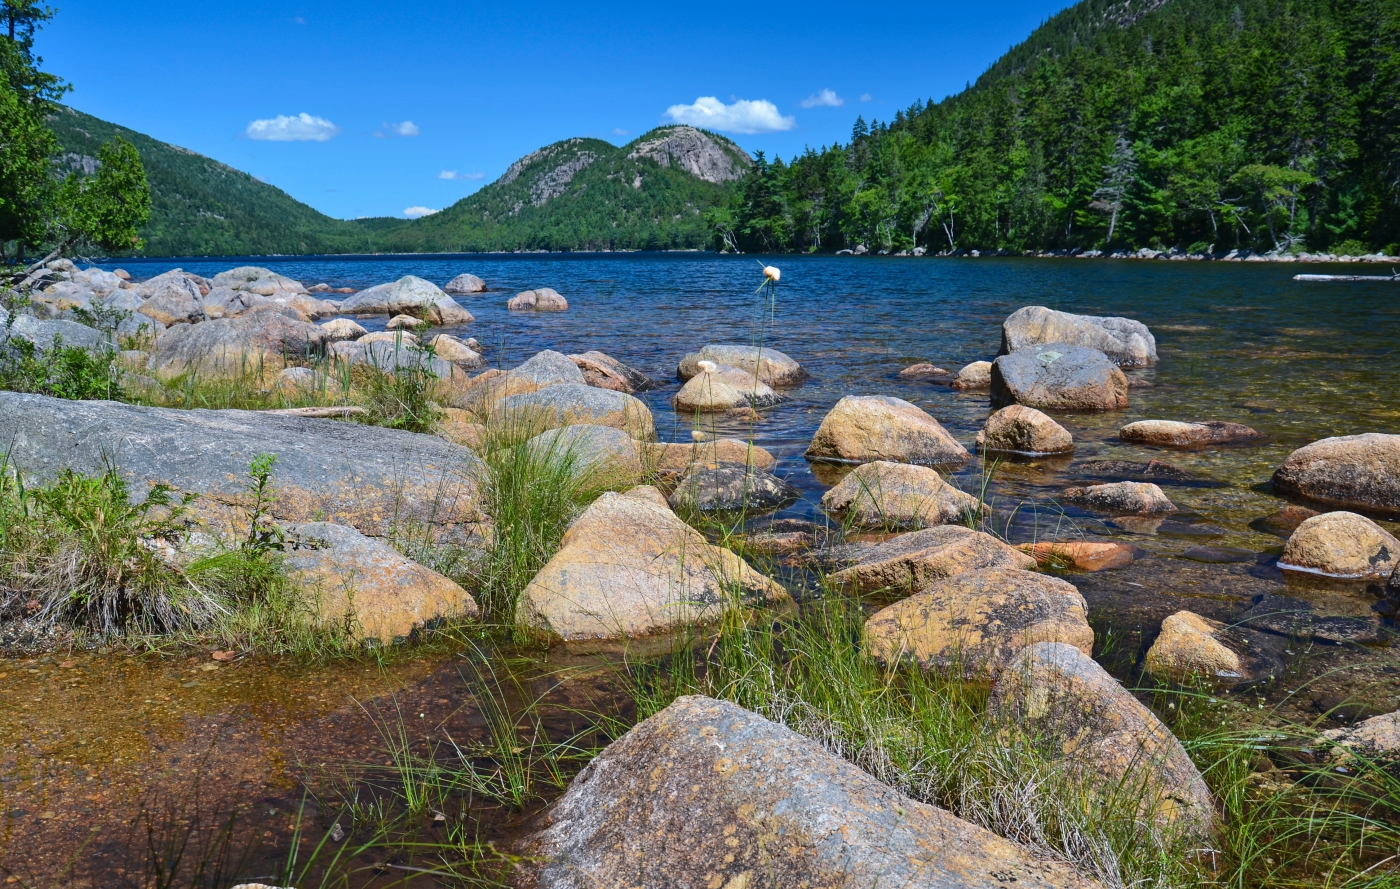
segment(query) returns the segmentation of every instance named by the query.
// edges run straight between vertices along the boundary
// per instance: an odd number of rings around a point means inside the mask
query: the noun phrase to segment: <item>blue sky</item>
[[[594,136],[621,144],[670,119],[698,121],[723,130],[746,149],[785,157],[848,137],[857,114],[885,119],[915,101],[954,93],[1053,13],[1069,4],[1064,0],[1010,0],[981,4],[938,0],[867,7],[848,3],[486,3],[245,0],[241,2],[58,0],[59,14],[41,34],[37,46],[47,69],[71,81],[73,107],[244,169],[333,216],[402,215],[408,207],[444,208],[499,176],[513,159],[569,136]]]

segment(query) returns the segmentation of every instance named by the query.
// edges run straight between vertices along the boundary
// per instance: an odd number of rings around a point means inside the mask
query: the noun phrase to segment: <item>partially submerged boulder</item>
[[[1015,548],[1032,556],[1039,565],[1048,567],[1071,568],[1084,571],[1093,572],[1125,567],[1131,564],[1134,558],[1133,548],[1120,543],[1095,541],[1039,541],[1034,543],[1020,544]]]
[[[148,364],[148,371],[158,376],[170,376],[189,372],[216,377],[275,372],[290,364],[314,360],[324,354],[327,344],[325,332],[317,326],[275,313],[257,313],[236,318],[210,320],[195,324],[182,324],[168,329],[156,339]]]
[[[487,287],[483,279],[473,274],[463,273],[455,277],[442,287],[445,293],[452,294],[472,294],[485,292]]]
[[[481,462],[469,451],[432,436],[358,424],[245,411],[176,410],[105,402],[74,401],[0,392],[0,437],[7,443],[10,461],[32,485],[50,482],[65,468],[93,477],[102,474],[111,462],[129,483],[134,496],[141,497],[155,483],[169,484],[177,491],[200,495],[194,507],[215,528],[247,534],[249,464],[261,454],[275,454],[273,518],[287,522],[334,521],[373,536],[387,536],[398,522],[416,521],[442,537],[458,534],[458,525],[482,521],[477,483]]]
[[[537,288],[537,289],[522,291],[508,301],[507,308],[512,311],[527,311],[560,312],[568,310],[568,304],[564,297],[552,288]]]
[[[1065,864],[1056,863],[935,807],[910,799],[814,742],[732,703],[687,695],[634,728],[595,757],[545,815],[545,827],[526,841],[521,885],[539,889],[593,886],[777,887],[878,886],[989,889],[1090,889],[1099,885]]]
[[[1159,634],[1145,656],[1144,667],[1147,674],[1159,679],[1185,684],[1198,679],[1212,682],[1223,680],[1230,684],[1244,678],[1244,662],[1240,655],[1230,643],[1225,624],[1202,617],[1194,612],[1183,610],[1170,615],[1162,621]]]
[[[1351,512],[1339,511],[1322,514],[1303,521],[1288,539],[1278,563],[1280,569],[1342,579],[1381,579],[1389,576],[1400,561],[1400,541],[1371,520]]]
[[[773,388],[783,388],[797,385],[805,379],[806,373],[798,362],[776,349],[749,345],[709,344],[697,352],[687,354],[678,365],[678,377],[686,382],[699,373],[699,361],[709,361],[719,365],[737,368],[748,373],[751,378],[756,374],[760,381]]]
[[[1245,425],[1220,421],[1186,422],[1163,420],[1144,420],[1125,425],[1120,430],[1119,437],[1122,442],[1173,448],[1196,448],[1222,444],[1233,444],[1258,440],[1263,437],[1259,432]]]
[[[1155,339],[1147,326],[1133,319],[1070,314],[1039,306],[1030,306],[1017,310],[1003,322],[1001,355],[1058,342],[1100,351],[1118,366],[1136,367],[1154,364],[1158,361]]]
[[[471,314],[435,285],[421,278],[409,275],[394,282],[375,286],[348,297],[339,307],[343,314],[369,314],[408,315],[441,326],[464,324],[474,320]]]
[[[751,372],[706,361],[701,363],[699,372],[690,378],[671,401],[677,412],[705,412],[726,411],[746,407],[756,408],[770,406],[781,400],[774,390]]]
[[[976,449],[985,452],[998,452],[1032,456],[1068,453],[1074,450],[1072,435],[1063,427],[1041,411],[1021,405],[1010,405],[994,412],[976,438]]]
[[[1165,514],[1177,511],[1176,507],[1156,484],[1139,482],[1119,482],[1083,487],[1072,487],[1065,490],[1062,495],[1063,501],[1099,511],[1128,514]]]
[[[350,627],[354,636],[387,644],[406,639],[418,629],[442,618],[476,618],[478,611],[475,601],[461,586],[437,572],[408,559],[386,544],[365,536],[351,528],[327,522],[314,522],[286,527],[288,553],[284,562],[290,580],[308,594],[320,620],[330,624]]]
[[[763,470],[732,463],[712,468],[699,469],[683,478],[669,499],[669,505],[679,512],[706,512],[773,511],[798,500],[802,493],[791,484]]]
[[[566,356],[582,371],[585,383],[592,386],[631,394],[653,388],[655,384],[646,375],[616,359],[598,351],[590,351],[585,353]]]
[[[889,396],[844,396],[824,417],[806,453],[809,460],[842,463],[863,463],[880,460],[927,465],[960,464],[971,458],[969,452],[929,414],[909,402]]]
[[[1027,570],[1034,568],[1034,560],[991,535],[962,526],[948,525],[903,534],[879,543],[846,544],[823,556],[822,561],[840,569],[827,576],[828,583],[864,596],[878,595],[884,598],[895,598],[912,594],[941,579],[967,573],[1000,568]]]
[[[991,370],[991,400],[994,405],[1001,406],[1015,403],[1041,409],[1069,411],[1106,411],[1126,408],[1128,404],[1128,385],[1123,373],[1102,352],[1063,343],[1054,343],[1017,351],[997,358]]]
[[[597,424],[625,430],[636,439],[651,439],[655,437],[654,419],[644,402],[626,393],[600,389],[582,384],[557,384],[527,393],[509,396],[496,401],[490,413],[496,422],[512,424],[522,428],[537,428],[541,430],[576,424]]]
[[[947,370],[929,363],[916,363],[905,368],[898,373],[898,378],[906,380],[923,380],[943,378],[950,375]]]
[[[1003,567],[964,573],[930,582],[915,594],[889,606],[867,619],[863,633],[863,647],[872,657],[887,665],[914,665],[931,672],[965,678],[995,680],[1025,646],[1043,642],[1065,643],[1089,655],[1095,638],[1087,620],[1087,605],[1074,586],[1060,579],[1033,572]]]
[[[1043,642],[1024,648],[1004,671],[994,687],[988,713],[1013,728],[1041,740],[1047,751],[1062,757],[1067,768],[1104,794],[1142,793],[1144,815],[1202,838],[1211,834],[1216,826],[1215,803],[1207,785],[1182,745],[1159,719],[1077,646],[1056,642]]]
[[[713,468],[726,463],[749,465],[769,472],[776,464],[776,459],[767,450],[752,443],[734,439],[713,439],[694,443],[648,443],[643,445],[644,457],[650,468],[657,472],[678,474],[683,476],[702,468]]]
[[[569,527],[557,552],[520,595],[516,621],[563,641],[641,636],[689,624],[713,621],[742,603],[770,603],[790,601],[786,590],[751,568],[733,552],[712,545],[670,511],[644,499],[605,492]]]
[[[988,389],[991,384],[991,377],[992,361],[974,361],[961,368],[952,382],[951,387],[958,390],[969,390]]]
[[[1380,511],[1400,515],[1400,435],[1368,433],[1322,439],[1295,450],[1273,475],[1273,487],[1285,494],[1340,508]]]
[[[878,461],[858,466],[823,496],[821,503],[823,510],[842,514],[846,521],[861,527],[890,528],[918,528],[963,520],[979,515],[982,507],[976,498],[953,487],[931,468],[887,461]]]

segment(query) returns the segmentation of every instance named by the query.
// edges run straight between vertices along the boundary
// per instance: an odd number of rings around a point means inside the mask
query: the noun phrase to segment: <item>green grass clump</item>
[[[126,396],[115,361],[115,353],[110,349],[92,349],[63,345],[60,337],[55,337],[54,345],[46,351],[41,351],[30,341],[15,337],[0,343],[0,390],[44,395],[74,400],[124,400]]]

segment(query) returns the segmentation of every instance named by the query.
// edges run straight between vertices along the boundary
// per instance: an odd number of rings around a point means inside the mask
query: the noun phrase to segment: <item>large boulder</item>
[[[568,304],[564,297],[552,288],[537,288],[537,289],[522,291],[508,301],[507,308],[512,311],[527,311],[558,312],[567,311]]]
[[[751,345],[711,344],[694,353],[687,354],[678,365],[678,375],[681,380],[687,381],[700,372],[699,363],[705,361],[746,371],[752,377],[756,374],[760,381],[774,388],[791,387],[801,382],[807,375],[798,362],[776,349],[755,347]]]
[[[1128,514],[1165,514],[1177,511],[1176,507],[1156,484],[1141,482],[1118,482],[1114,483],[1067,488],[1061,496],[1067,502],[1104,512]]]
[[[522,428],[537,428],[541,430],[576,424],[597,424],[625,430],[635,438],[650,439],[655,438],[655,426],[651,412],[642,401],[625,393],[600,389],[582,384],[557,384],[527,393],[505,397],[496,401],[490,413],[496,422],[512,424]]]
[[[124,280],[113,272],[109,272],[95,267],[72,273],[71,282],[76,285],[92,291],[100,298],[105,298],[115,291],[123,288],[125,284]]]
[[[1233,644],[1225,625],[1205,618],[1193,612],[1183,610],[1170,615],[1162,621],[1159,634],[1145,656],[1144,667],[1147,674],[1155,678],[1180,683],[1201,679],[1211,682],[1223,680],[1231,684],[1244,677],[1244,660]]]
[[[976,449],[985,452],[998,452],[1032,456],[1068,453],[1073,451],[1074,446],[1071,434],[1053,419],[1036,409],[1017,404],[999,409],[989,417],[985,426],[976,437]]]
[[[991,535],[962,526],[948,525],[902,534],[883,542],[847,544],[824,556],[823,561],[833,567],[843,566],[828,576],[828,582],[837,587],[863,595],[896,598],[909,595],[941,579],[967,573],[1000,568],[1027,570],[1035,567],[1034,559],[1009,546]]]
[[[1039,306],[1030,306],[1017,310],[1003,322],[1001,354],[1005,355],[1020,350],[1058,343],[1074,345],[1102,352],[1117,365],[1125,367],[1147,366],[1157,362],[1156,339],[1143,323],[1126,318],[1079,315],[1062,312]]]
[[[340,304],[340,311],[345,314],[368,314],[409,315],[436,325],[456,325],[473,322],[473,316],[433,283],[409,274],[394,282],[375,286],[349,297]]]
[[[1288,539],[1278,563],[1282,570],[1347,579],[1377,579],[1389,577],[1400,559],[1400,541],[1370,519],[1350,512],[1340,511],[1321,514],[1303,521]]]
[[[669,510],[643,499],[607,492],[586,509],[566,532],[556,553],[520,595],[516,621],[562,641],[595,638],[639,637],[692,623],[710,622],[742,602],[772,603],[790,601],[785,589],[752,569],[735,553],[712,545]]]
[[[139,498],[156,482],[199,496],[195,508],[216,528],[247,534],[249,464],[261,454],[275,454],[273,518],[288,522],[334,521],[373,536],[387,536],[402,523],[420,523],[442,537],[455,533],[461,523],[481,522],[477,481],[481,463],[470,451],[435,437],[359,424],[245,411],[176,410],[103,402],[82,402],[0,392],[0,438],[6,442],[11,462],[32,485],[50,482],[64,469],[96,477],[112,462]]]
[[[1368,433],[1319,440],[1294,451],[1273,475],[1273,486],[1282,493],[1341,508],[1381,511],[1400,515],[1400,435]]]
[[[354,636],[388,644],[408,638],[417,629],[438,619],[478,616],[477,603],[461,586],[437,572],[403,557],[398,551],[351,528],[326,521],[287,526],[285,567],[290,580],[307,594],[320,620],[333,625],[350,627]]]
[[[209,292],[212,285],[207,280],[177,268],[163,273],[136,285],[134,289],[141,298],[148,299],[164,294],[183,294],[198,300]]]
[[[960,522],[981,512],[978,499],[953,487],[931,468],[887,461],[877,461],[859,466],[845,476],[839,484],[826,492],[820,503],[825,511],[841,514],[847,522],[860,527],[883,528],[918,528],[952,522]]]
[[[584,374],[567,356],[552,350],[542,350],[509,372],[489,371],[473,379],[473,385],[454,400],[456,406],[475,412],[485,418],[497,401],[510,396],[531,393],[549,386],[567,384],[586,385]]]
[[[194,323],[206,319],[201,296],[197,289],[175,286],[165,286],[145,301],[136,311],[168,327],[180,324]]]
[[[474,369],[482,367],[485,363],[484,357],[459,338],[446,334],[437,334],[429,343],[436,356],[450,362],[463,369]]]
[[[0,323],[0,346],[12,340],[25,340],[41,352],[51,350],[56,343],[62,346],[98,349],[107,344],[107,338],[99,331],[73,321],[63,319],[53,320],[41,320],[31,315],[15,315]]]
[[[1124,409],[1128,404],[1128,384],[1125,376],[1102,352],[1063,343],[1053,343],[1018,351],[997,358],[991,370],[991,400],[994,405],[1022,404],[1034,408],[1068,411],[1102,411]]]
[[[272,297],[281,295],[306,294],[310,291],[300,282],[283,276],[263,267],[246,266],[232,269],[217,274],[211,279],[212,287],[225,287],[235,291],[242,291],[265,297]]]
[[[999,567],[954,575],[928,583],[920,591],[881,610],[867,620],[863,633],[863,646],[870,655],[886,665],[915,665],[927,671],[973,679],[995,680],[1025,646],[1041,642],[1066,643],[1089,655],[1095,638],[1088,623],[1086,603],[1074,586],[1058,578],[1009,567]]]
[[[880,460],[929,465],[961,464],[970,458],[968,451],[958,442],[929,414],[907,401],[889,396],[844,396],[824,417],[806,453],[808,460],[843,463],[863,463]]]
[[[331,344],[328,351],[332,357],[351,366],[360,365],[373,368],[385,373],[395,374],[401,371],[425,370],[437,379],[447,380],[464,374],[452,364],[440,357],[430,356],[428,351],[417,347],[415,343],[363,338],[354,342],[339,342]]]
[[[632,486],[641,480],[644,470],[635,441],[623,430],[603,425],[581,424],[548,430],[524,443],[539,462],[567,468],[570,474],[594,488]]]
[[[1043,642],[1026,647],[1002,673],[992,693],[988,714],[1041,741],[1047,752],[1063,757],[1064,764],[1088,784],[1106,795],[1121,795],[1126,787],[1143,794],[1143,815],[1201,837],[1213,832],[1216,822],[1214,800],[1201,775],[1180,742],[1160,720],[1100,666],[1076,646],[1057,642]]]
[[[756,377],[752,371],[701,361],[700,372],[690,378],[672,400],[674,410],[685,413],[724,411],[748,406],[754,408],[770,406],[781,400],[774,390]]]
[[[728,512],[751,511],[764,512],[779,509],[799,499],[802,493],[791,484],[761,469],[731,463],[712,468],[702,468],[683,478],[669,499],[669,505],[679,512]]]
[[[463,273],[455,277],[442,287],[445,293],[452,294],[472,294],[485,292],[487,287],[483,279],[473,274]]]
[[[1253,441],[1263,437],[1259,432],[1245,425],[1220,421],[1186,422],[1163,420],[1144,420],[1125,425],[1120,430],[1119,437],[1122,442],[1172,448],[1196,448]]]
[[[148,363],[149,372],[162,376],[193,372],[209,376],[224,376],[280,370],[290,363],[304,362],[318,357],[324,353],[326,346],[325,332],[309,323],[292,319],[277,313],[257,313],[236,318],[210,320],[195,324],[180,324],[167,330],[157,338]]]
[[[93,310],[94,304],[101,301],[101,296],[86,286],[70,281],[60,281],[46,287],[39,293],[30,293],[30,299],[37,305],[51,306],[57,313],[77,309],[88,311]]]
[[[1067,864],[1055,862],[933,806],[912,800],[807,738],[732,703],[687,695],[638,725],[595,757],[544,816],[543,829],[526,840],[520,885],[536,889],[607,887],[913,887],[936,889],[1088,889],[1099,886]]]
[[[566,356],[582,371],[586,383],[592,386],[631,394],[653,388],[655,383],[644,374],[618,360],[599,351],[590,351],[585,353]]]

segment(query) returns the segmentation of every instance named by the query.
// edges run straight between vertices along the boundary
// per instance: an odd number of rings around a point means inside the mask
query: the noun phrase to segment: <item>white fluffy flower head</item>
[[[766,278],[776,284],[779,282],[781,275],[780,271],[777,267],[771,266],[767,266],[763,268],[763,273]]]
[[[702,360],[697,363],[697,366],[700,372],[708,374],[715,374],[718,370],[718,366],[715,362],[707,360]]]

